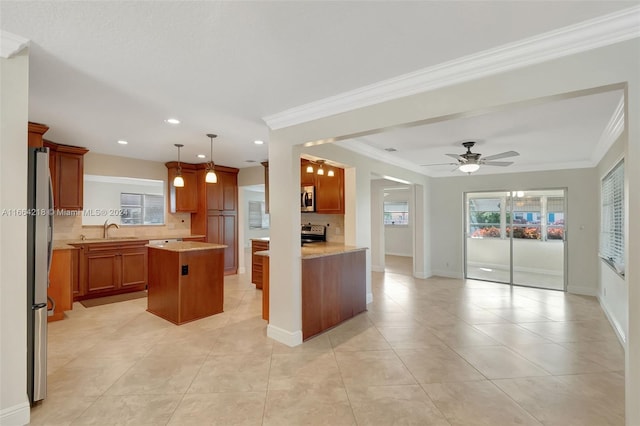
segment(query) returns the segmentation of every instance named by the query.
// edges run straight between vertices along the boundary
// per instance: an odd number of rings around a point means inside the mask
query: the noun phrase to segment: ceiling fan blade
[[[459,165],[456,163],[435,163],[431,164],[423,164],[419,166],[434,166],[451,165]]]
[[[484,165],[495,166],[508,166],[514,163],[512,162],[506,161],[483,161],[480,163]]]
[[[463,157],[457,154],[444,154],[455,159],[459,161],[461,161],[466,162],[467,160]]]
[[[508,151],[506,152],[505,152],[489,156],[483,158],[483,160],[485,160],[489,161],[494,160],[511,157],[518,156],[519,156],[519,153],[514,151]]]

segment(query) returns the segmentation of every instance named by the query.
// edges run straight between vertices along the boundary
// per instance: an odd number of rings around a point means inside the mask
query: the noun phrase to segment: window
[[[248,201],[249,206],[248,210],[249,214],[249,229],[269,229],[269,216],[265,212],[265,202],[259,201]]]
[[[121,193],[120,197],[121,211],[121,224],[130,225],[139,225],[164,224],[164,197],[161,195],[133,193]]]
[[[476,238],[501,238],[501,198],[475,198],[469,200],[469,224],[471,237]]]
[[[513,210],[513,238],[528,239],[541,239],[541,217],[542,203],[541,197],[537,196],[517,197],[513,198],[512,208]],[[509,235],[509,228],[507,232]]]
[[[383,220],[385,225],[409,225],[408,201],[395,201],[393,202],[384,202]]]
[[[602,179],[601,194],[601,225],[600,248],[600,256],[615,268],[618,273],[624,275],[624,164],[622,160]]]

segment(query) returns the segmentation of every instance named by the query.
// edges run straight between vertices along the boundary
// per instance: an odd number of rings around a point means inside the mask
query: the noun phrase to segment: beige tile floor
[[[47,400],[32,409],[33,425],[519,425],[624,425],[624,353],[595,299],[558,292],[447,278],[412,279],[409,264],[403,258],[389,258],[387,273],[373,273],[373,301],[365,313],[293,349],[266,338],[266,324],[261,318],[261,293],[249,283],[247,274],[225,278],[225,313],[177,327],[145,311],[146,299],[90,308],[75,303],[66,320],[49,324],[49,380]]]

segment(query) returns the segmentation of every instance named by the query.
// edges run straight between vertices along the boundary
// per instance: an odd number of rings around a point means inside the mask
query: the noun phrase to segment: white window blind
[[[624,273],[624,162],[620,161],[602,180],[601,197],[602,208],[601,217],[600,256],[614,266],[618,272]]]

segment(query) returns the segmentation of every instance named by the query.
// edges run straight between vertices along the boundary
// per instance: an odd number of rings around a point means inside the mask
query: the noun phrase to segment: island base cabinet
[[[341,323],[366,310],[366,252],[363,250],[327,256],[314,257],[302,260],[302,325],[303,341]]]
[[[181,324],[223,312],[223,302],[224,276],[222,272],[224,267],[224,249],[179,252],[149,247],[148,262],[149,277],[148,292],[148,311],[175,324]]]

